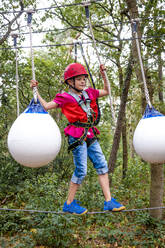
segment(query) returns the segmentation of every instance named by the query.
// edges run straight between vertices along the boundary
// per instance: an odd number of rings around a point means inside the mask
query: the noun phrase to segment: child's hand
[[[100,67],[100,72],[103,78],[105,78],[105,74],[106,68],[104,64],[101,64]]]
[[[35,80],[31,80],[30,85],[31,88],[36,87],[38,86],[38,82]]]

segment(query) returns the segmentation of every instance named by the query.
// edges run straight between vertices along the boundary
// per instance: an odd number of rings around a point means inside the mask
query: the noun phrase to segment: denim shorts
[[[99,142],[96,140],[88,147],[87,148],[87,144],[84,140],[83,144],[78,146],[72,150],[73,156],[73,160],[75,165],[75,169],[73,175],[71,179],[72,182],[77,184],[81,184],[87,173],[87,157],[89,157],[89,158],[93,164],[94,168],[95,168],[98,175],[100,175],[104,174],[108,172],[108,167],[107,162],[100,146]],[[78,139],[71,136],[69,136],[68,139],[68,143],[71,144],[77,140]]]

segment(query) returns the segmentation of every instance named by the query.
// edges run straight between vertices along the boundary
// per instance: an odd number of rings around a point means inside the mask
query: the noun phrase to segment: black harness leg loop
[[[72,151],[73,149],[80,145],[82,145],[84,140],[86,139],[88,131],[88,128],[85,128],[84,133],[80,138],[68,146],[68,152]]]

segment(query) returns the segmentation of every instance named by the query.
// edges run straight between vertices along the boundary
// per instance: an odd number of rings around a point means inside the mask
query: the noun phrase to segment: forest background
[[[30,209],[50,211],[60,211],[67,196],[67,190],[74,166],[71,153],[67,153],[67,140],[62,133],[67,121],[58,110],[49,112],[57,122],[63,136],[61,149],[56,159],[47,166],[36,169],[27,168],[17,164],[9,154],[6,141],[8,133],[12,124],[17,117],[16,84],[16,63],[11,34],[18,33],[17,41],[19,62],[19,90],[20,112],[25,110],[33,96],[29,84],[32,77],[30,55],[28,45],[28,31],[26,10],[30,8],[35,9],[32,20],[33,40],[35,46],[39,44],[40,48],[34,47],[35,67],[36,79],[40,82],[39,89],[42,96],[48,101],[52,100],[57,93],[65,88],[61,82],[63,78],[63,71],[68,64],[74,62],[74,42],[81,40],[97,88],[101,88],[103,83],[99,71],[99,64],[97,60],[87,23],[84,6],[78,1],[67,0],[58,2],[54,0],[44,1],[44,7],[40,8],[39,1],[21,1],[2,0],[0,6],[0,23],[1,27],[0,42],[0,158],[1,165],[0,178],[0,208],[11,209]],[[151,165],[142,160],[136,155],[132,145],[133,133],[144,112],[146,104],[142,78],[134,38],[133,40],[130,19],[139,18],[138,31],[147,84],[152,104],[160,112],[165,114],[163,89],[164,85],[163,69],[164,65],[164,1],[158,0],[149,1],[143,0],[104,0],[94,2],[89,6],[93,28],[99,53],[102,61],[107,67],[107,72],[111,85],[115,113],[118,118],[116,127],[114,127],[108,99],[104,98],[99,101],[102,117],[98,127],[101,132],[100,137],[100,143],[110,168],[111,193],[129,209],[139,209],[165,205],[164,190],[164,165]],[[0,247],[28,248],[40,247],[165,247],[165,217],[163,209],[146,211],[131,211],[119,213],[93,214],[81,217],[48,213],[33,213],[1,210],[0,219]],[[91,211],[101,211],[104,199],[98,183],[96,173],[89,161],[88,174],[78,194],[78,200]],[[78,49],[78,62],[83,62],[81,54]]]

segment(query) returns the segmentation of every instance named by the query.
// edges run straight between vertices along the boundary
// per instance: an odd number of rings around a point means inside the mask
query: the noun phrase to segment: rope
[[[89,7],[88,9],[89,3],[85,2],[87,3],[84,3],[86,15],[87,20],[88,20],[90,32],[92,37],[93,42],[97,57],[100,65],[102,64],[101,61],[97,48],[96,41],[94,35],[92,26],[90,18]],[[107,84],[108,87],[109,97],[110,104],[112,116],[114,123],[115,126],[116,124],[116,119],[114,110],[113,106],[113,102],[111,92],[111,87],[110,82],[107,75],[106,71],[104,71]]]
[[[89,81],[92,85],[95,90],[96,88],[96,87],[91,73],[88,62],[87,61],[84,51],[83,46],[81,42],[78,42],[76,43],[80,45],[81,53],[82,56],[84,60],[86,67],[87,68],[90,79]],[[99,103],[97,98],[96,101],[96,102],[98,110],[98,116],[96,122],[95,120],[95,125],[97,125],[99,123],[101,115]]]
[[[146,36],[139,38],[129,38],[117,39],[103,40],[97,41],[95,42],[102,43],[105,45],[104,43],[120,41],[130,41],[138,39],[147,39],[152,38],[157,39],[155,38],[160,39],[165,39],[165,35],[161,35],[163,36],[148,36],[144,37]],[[32,46],[32,48],[36,48],[51,47],[69,46],[73,46],[75,44],[73,43],[60,43],[58,44],[41,45],[38,45]],[[1,47],[0,50],[10,50],[14,49],[14,47]],[[17,49],[29,49],[30,47],[28,46],[21,46],[17,47]],[[94,42],[92,41],[85,41],[81,43],[84,45],[87,44],[91,44]]]
[[[84,4],[80,2],[81,3],[64,4],[66,5],[53,6],[42,8],[34,9],[35,13],[37,11],[48,10],[57,8],[61,8],[75,6],[81,6]],[[12,14],[22,12],[28,12],[24,10],[25,11],[1,11],[0,14]],[[95,3],[103,1],[104,0],[94,0],[92,1],[88,2],[90,3]]]
[[[74,62],[77,63],[77,42],[75,42],[74,45],[74,53],[75,57]]]
[[[17,39],[18,35],[16,34],[12,34],[13,39],[14,43],[14,47],[15,51],[16,59],[15,58],[16,64],[16,92],[17,108],[17,117],[18,117],[20,113],[19,100],[19,82],[18,67],[18,59],[17,44]]]
[[[152,107],[152,105],[150,99],[148,90],[145,76],[143,64],[140,50],[139,39],[137,29],[137,21],[133,21],[133,32],[135,35],[136,45],[139,59],[141,70],[143,81],[144,85],[144,89],[145,93],[146,101],[151,109]]]
[[[71,29],[78,29],[82,28],[83,29],[89,27],[85,25],[83,26],[74,26],[65,28],[55,29],[41,30],[43,31],[39,30],[36,30],[32,32],[32,34],[43,33],[53,32],[57,32],[58,30],[58,32],[62,31],[64,32]],[[111,25],[117,25],[121,24],[121,25],[125,24],[129,24],[131,23],[130,21],[126,21],[122,22],[123,21],[119,22],[121,21],[117,22],[110,22],[106,23],[94,24],[91,26],[96,27],[101,27]],[[159,22],[161,19],[164,20],[164,17],[156,16],[152,17],[144,18],[146,17],[137,18],[140,20],[145,20],[147,19],[152,21],[154,18],[158,19]],[[18,34],[18,36],[23,35],[29,35],[29,32],[22,32]],[[1,32],[0,37],[2,37],[5,33],[3,32]],[[21,26],[20,28],[26,28],[26,24],[25,26]]]
[[[165,209],[165,206],[161,207],[153,207],[147,208],[133,209],[131,209],[119,211],[123,213],[124,212],[134,212],[139,211],[154,210],[161,209]],[[109,212],[105,211],[102,211],[98,212],[87,212],[87,214],[98,214],[113,213],[120,213],[118,211],[114,212],[116,211],[112,212],[114,211],[107,211]]]
[[[32,30],[31,26],[32,16],[33,10],[30,10],[27,12],[28,16],[27,22],[29,27],[30,41],[30,48],[31,54],[32,70],[32,79],[35,80],[35,73],[34,58],[34,53],[32,43]],[[37,100],[37,87],[33,87],[33,95],[34,101],[36,104]]]
[[[90,70],[89,65],[85,56],[84,50],[83,47],[82,42],[78,42],[76,43],[80,45],[81,54],[83,58],[87,68],[91,81],[93,88],[96,89],[96,88],[92,75]]]
[[[0,208],[0,211],[5,211],[22,212],[37,213],[54,214],[58,214],[60,215],[67,214],[67,213],[60,211],[52,211],[36,210],[20,209],[12,209],[4,208]],[[128,212],[145,211],[148,210],[152,210],[165,209],[165,206],[161,206],[163,207],[153,207],[145,208],[133,209],[123,210],[119,212],[121,213]],[[92,212],[87,212],[88,215],[95,214],[106,214],[119,213],[117,210],[117,212],[109,211],[94,211]]]

